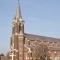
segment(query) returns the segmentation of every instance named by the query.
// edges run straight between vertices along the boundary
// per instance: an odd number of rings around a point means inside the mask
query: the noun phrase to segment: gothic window
[[[27,54],[28,59],[30,56],[29,55],[29,51]]]
[[[15,32],[17,32],[17,23],[15,23]]]
[[[32,57],[32,52],[30,52],[30,56]]]
[[[28,60],[29,59],[28,54],[27,52],[26,54],[26,60]]]
[[[22,57],[22,53],[20,53],[20,59]]]
[[[19,31],[20,33],[21,25],[20,27],[21,23],[19,23]]]
[[[28,45],[30,45],[30,40],[28,40]]]

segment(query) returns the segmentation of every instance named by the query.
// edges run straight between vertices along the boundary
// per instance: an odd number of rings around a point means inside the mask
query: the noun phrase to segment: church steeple
[[[13,20],[13,32],[12,33],[14,34],[19,33],[17,34],[23,35],[24,33],[24,20],[22,18],[21,11],[20,7],[19,0],[18,0],[17,9],[16,10],[16,14]]]
[[[19,0],[18,1],[17,8],[15,17],[14,17],[13,21],[12,25],[13,23],[12,29],[12,33],[11,42],[11,46],[14,48],[11,49],[11,53],[17,56],[13,56],[13,60],[24,60],[24,40],[25,42],[24,37],[25,39],[24,34],[24,20],[22,18],[20,7]],[[12,57],[11,58],[12,60]]]
[[[21,11],[20,7],[19,0],[18,1],[16,12],[16,17],[14,18],[18,19],[22,19]]]

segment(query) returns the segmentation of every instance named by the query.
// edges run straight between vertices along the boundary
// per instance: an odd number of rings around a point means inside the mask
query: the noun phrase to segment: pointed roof
[[[20,7],[19,0],[18,1],[16,12],[16,19],[17,19],[21,18],[22,20],[21,10]]]

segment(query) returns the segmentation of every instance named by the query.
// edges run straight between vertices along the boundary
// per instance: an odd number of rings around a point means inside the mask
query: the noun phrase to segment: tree
[[[36,46],[34,50],[35,52],[35,54],[36,60],[47,60],[48,58],[48,54],[47,50],[48,52],[48,47],[47,46],[43,44],[40,44]]]
[[[0,56],[4,56],[3,52],[2,54],[1,52]]]

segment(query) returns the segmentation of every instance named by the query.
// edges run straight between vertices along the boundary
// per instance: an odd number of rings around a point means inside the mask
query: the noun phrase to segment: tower
[[[12,28],[12,35],[11,40],[10,53],[10,59],[13,60],[24,60],[24,20],[22,18],[20,7],[19,0],[18,0],[17,9],[16,10],[16,14],[13,20],[12,25],[13,25]]]

